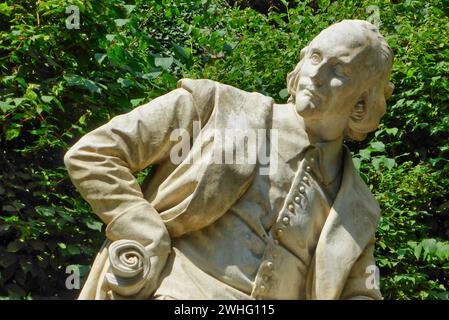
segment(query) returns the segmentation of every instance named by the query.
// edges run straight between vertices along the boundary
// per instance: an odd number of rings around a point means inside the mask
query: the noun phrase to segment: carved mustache
[[[319,94],[315,88],[308,86],[303,86],[299,85],[298,87],[298,91],[310,96],[316,98],[320,100],[322,99],[322,95],[320,93]]]

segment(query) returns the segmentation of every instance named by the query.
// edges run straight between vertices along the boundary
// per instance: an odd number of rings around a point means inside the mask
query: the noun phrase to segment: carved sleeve
[[[145,199],[133,173],[143,169],[149,165],[159,163],[168,159],[171,147],[176,142],[169,139],[172,129],[184,129],[191,132],[193,121],[203,118],[206,106],[196,106],[193,95],[184,88],[179,88],[125,114],[115,117],[109,122],[82,137],[65,155],[64,161],[73,183],[84,198],[91,206],[94,212],[107,224],[106,235],[110,240],[127,239],[135,240],[143,244],[165,251],[169,246],[170,239],[164,224],[155,209]]]

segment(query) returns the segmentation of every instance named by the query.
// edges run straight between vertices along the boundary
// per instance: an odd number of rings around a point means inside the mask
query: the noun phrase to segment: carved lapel
[[[359,176],[352,162],[351,152],[345,147],[344,171],[341,186],[322,231],[316,250],[308,282],[308,299],[338,299],[344,287],[348,275],[354,263],[358,258],[375,232],[380,215],[380,210],[377,202],[366,185]]]

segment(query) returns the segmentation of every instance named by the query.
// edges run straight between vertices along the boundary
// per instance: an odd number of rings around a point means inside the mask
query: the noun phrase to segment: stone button
[[[309,182],[307,181],[309,180],[307,176],[305,176],[301,179],[305,182]]]
[[[294,205],[292,204],[291,203],[288,207],[288,209],[290,212],[294,212]]]
[[[283,233],[283,230],[281,229],[277,229],[276,233],[278,237],[278,238],[282,237]]]
[[[296,196],[294,199],[295,202],[299,204],[300,202],[300,197]]]
[[[304,186],[300,186],[299,188],[299,192],[302,193],[306,192],[305,191],[305,187]]]
[[[315,158],[314,157],[310,157],[310,162],[314,163],[315,162]]]
[[[290,221],[289,217],[286,216],[282,218],[282,221],[284,225],[288,225]]]
[[[308,172],[312,171],[311,170],[311,167],[310,166],[306,166],[305,170]]]
[[[266,265],[268,269],[273,270],[274,267],[273,262],[269,261],[268,261]]]
[[[264,292],[266,288],[265,285],[261,284],[263,285],[260,285],[260,291],[263,292]]]

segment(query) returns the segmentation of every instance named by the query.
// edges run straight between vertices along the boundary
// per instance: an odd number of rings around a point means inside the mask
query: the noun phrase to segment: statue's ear
[[[359,99],[356,104],[353,108],[350,116],[353,121],[358,122],[362,121],[362,120],[365,116],[367,111],[366,100],[366,94],[363,94]]]
[[[384,91],[385,100],[386,99],[388,99],[392,94],[394,90],[394,84],[392,82],[388,82],[388,83]]]

